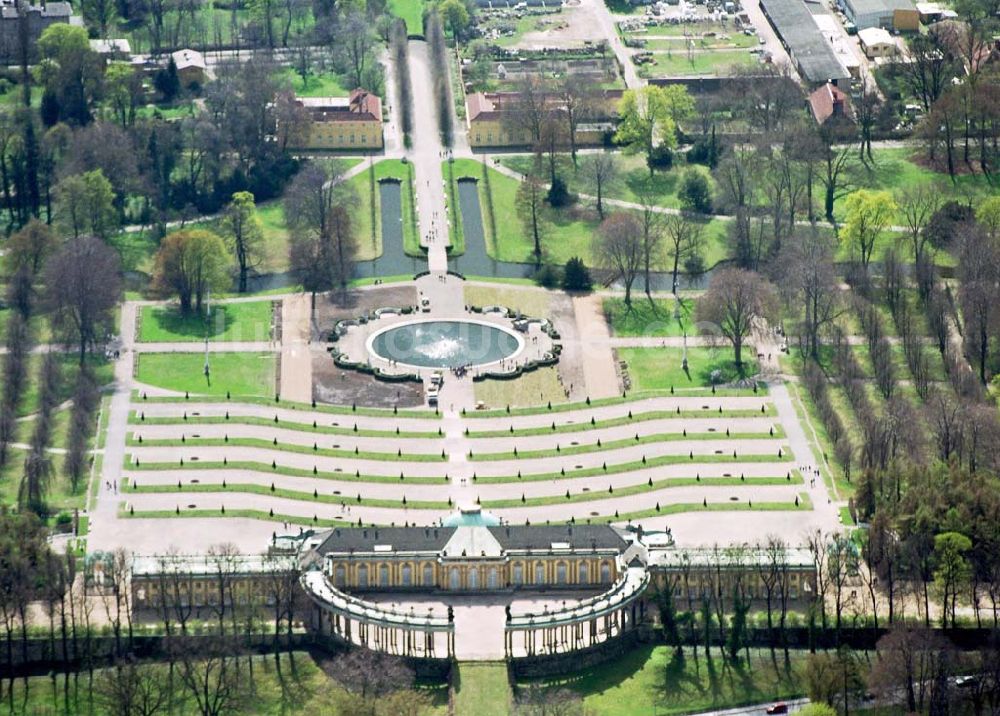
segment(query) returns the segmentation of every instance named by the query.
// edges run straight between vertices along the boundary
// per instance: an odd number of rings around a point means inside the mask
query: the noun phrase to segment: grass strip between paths
[[[384,431],[319,425],[315,420],[312,424],[304,422],[293,422],[289,428],[289,421],[277,424],[285,429],[318,434],[384,438],[411,438],[428,439],[443,438],[443,431],[439,433],[426,431]],[[226,418],[222,416],[195,416],[187,418],[161,416],[163,417],[145,417],[138,420],[130,420],[129,427],[140,427],[144,425],[190,425],[194,426],[212,424],[248,425],[263,427],[272,427],[276,425],[273,420],[254,416],[236,416],[232,418]]]
[[[659,516],[692,512],[712,512],[751,511],[761,512],[782,511],[804,511],[812,509],[812,505],[806,493],[800,493],[798,506],[793,502],[767,502],[754,504],[725,502],[703,504],[699,503],[677,503],[651,509],[618,514],[614,516],[592,516],[585,519],[584,523],[610,524],[616,522],[626,522]],[[227,517],[256,519],[293,524],[333,527],[362,526],[362,522],[353,523],[348,521],[317,517],[309,518],[250,509],[232,509],[225,512],[205,509],[186,509],[178,512],[167,510],[135,511],[127,509],[122,502],[118,512],[119,518],[157,518],[214,518]],[[577,520],[566,520],[556,524],[575,524]]]
[[[751,439],[758,440],[770,440],[783,438],[777,432],[773,436],[766,433],[740,433],[722,434],[717,432],[685,434],[681,433],[664,433],[590,444],[561,446],[556,449],[494,453],[473,454],[468,458],[473,461],[488,461],[542,458],[583,454],[620,449],[636,445],[643,445],[690,440],[694,441],[743,440]]]
[[[355,504],[368,507],[422,509],[447,509],[453,506],[451,501],[390,500],[364,497],[359,493],[355,496],[293,490],[250,483],[180,483],[179,487],[163,484],[133,486],[128,492],[150,494],[221,493],[241,493],[272,496],[299,501],[332,504]],[[703,482],[692,478],[678,478],[621,487],[615,492],[594,491],[576,493],[567,498],[561,495],[553,495],[531,498],[482,501],[481,506],[488,509],[543,506],[566,503],[584,503],[659,491],[667,489],[700,485],[713,486],[739,486],[749,484],[757,486],[773,486],[793,483],[793,477],[786,478],[766,477],[742,480],[738,478],[707,478]],[[801,476],[796,475],[794,481],[797,485],[802,483]]]
[[[128,436],[127,445],[135,447],[182,447],[193,448],[216,447],[243,447],[265,449],[280,453],[312,454],[325,457],[394,462],[445,462],[448,458],[439,453],[420,453],[416,454],[398,453],[383,453],[360,451],[356,448],[354,451],[305,446],[288,443],[274,443],[265,439],[255,438],[233,438],[227,439],[209,438],[161,439],[144,439],[141,443],[134,436]]]
[[[624,397],[605,398],[578,402],[557,403],[550,406],[524,407],[478,411],[466,411],[465,417],[480,418],[493,418],[508,415],[532,415],[579,410],[583,411],[589,408],[633,403],[656,398],[683,397],[762,397],[768,395],[765,384],[758,384],[758,392],[751,389],[717,389],[713,392],[710,388],[680,389],[676,391],[664,390],[654,390],[637,392]]]
[[[411,509],[446,510],[453,506],[449,501],[411,501],[379,499],[360,496],[333,495],[290,490],[283,488],[272,488],[254,483],[234,483],[228,484],[211,483],[183,484],[181,490],[169,485],[143,485],[129,488],[130,493],[150,493],[155,494],[174,493],[180,495],[195,493],[237,493],[274,496],[298,501],[328,504],[346,504],[393,509],[405,507]]]
[[[626,416],[604,420],[596,420],[591,423],[564,423],[546,427],[526,428],[514,428],[513,433],[509,430],[469,431],[466,437],[475,438],[506,437],[512,435],[516,437],[526,437],[551,434],[572,433],[664,419],[727,419],[770,417],[777,417],[777,412],[773,405],[768,405],[764,412],[757,410],[732,410],[719,413],[714,412],[709,415],[703,410],[661,411],[640,412],[631,417]]]
[[[285,409],[310,411],[327,414],[348,415],[353,414],[371,417],[383,417],[399,415],[412,418],[441,418],[438,411],[404,408],[396,410],[350,406],[341,406],[318,403],[314,406],[308,403],[301,403],[284,400],[273,400],[250,395],[242,395],[228,400],[217,396],[194,394],[189,398],[178,396],[143,396],[140,391],[133,391],[133,404],[137,406],[143,403],[164,403],[233,404],[267,405]]]

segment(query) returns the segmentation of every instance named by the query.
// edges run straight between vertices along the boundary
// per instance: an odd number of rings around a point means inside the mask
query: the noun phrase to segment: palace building
[[[619,576],[618,558],[629,545],[617,530],[607,525],[563,525],[553,526],[501,525],[497,519],[474,508],[458,512],[434,527],[363,527],[337,528],[317,536],[318,544],[311,548],[306,562],[320,566],[334,587],[354,591],[375,591],[424,590],[457,592],[478,591],[497,591],[529,587],[595,588],[613,583]]]

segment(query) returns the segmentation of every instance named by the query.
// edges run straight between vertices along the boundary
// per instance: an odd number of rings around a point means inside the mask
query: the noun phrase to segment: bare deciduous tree
[[[755,322],[761,320],[770,320],[776,315],[777,303],[774,286],[766,279],[757,273],[740,269],[724,269],[714,274],[707,291],[698,301],[696,311],[699,322],[709,323],[734,348],[734,360],[737,368],[743,368],[742,350],[745,339],[749,336]]]
[[[643,227],[641,221],[632,214],[617,213],[609,215],[602,223],[595,237],[594,253],[601,265],[612,270],[615,278],[622,281],[625,291],[624,303],[631,310],[631,294],[632,286],[643,264]]]
[[[55,326],[74,338],[79,348],[79,363],[84,363],[88,348],[95,345],[111,325],[111,313],[121,296],[120,266],[117,253],[105,243],[93,237],[81,237],[67,242],[46,262],[44,274],[47,296]]]

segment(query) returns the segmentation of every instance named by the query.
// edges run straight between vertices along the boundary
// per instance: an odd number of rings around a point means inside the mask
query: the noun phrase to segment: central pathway
[[[413,118],[412,149],[406,154],[415,165],[416,199],[419,218],[420,244],[428,248],[428,267],[431,272],[447,272],[447,246],[449,242],[444,184],[442,179],[441,166],[444,156],[444,149],[441,143],[432,69],[427,42],[412,39],[409,43],[409,50],[413,103]]]

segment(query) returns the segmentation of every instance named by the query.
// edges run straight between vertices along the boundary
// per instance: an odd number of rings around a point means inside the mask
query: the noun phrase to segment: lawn
[[[423,35],[423,18],[424,4],[423,0],[389,0],[388,7],[391,13],[403,19],[406,24],[408,34],[415,35]]]
[[[347,713],[358,706],[357,701],[345,699],[346,691],[328,676],[317,662],[306,652],[285,652],[277,656],[255,656],[252,670],[248,668],[245,656],[241,660],[241,703],[234,708],[224,707],[224,713],[269,716],[299,714]],[[40,676],[18,681],[12,685],[17,706],[15,713],[34,714],[87,714],[91,716],[109,716],[119,711],[107,709],[97,698],[104,671],[99,669],[94,675],[98,688],[91,690],[86,672],[71,674],[68,685],[62,675]],[[169,716],[180,716],[198,712],[197,705],[175,673],[169,708],[165,705],[156,712]],[[430,704],[429,716],[442,716],[447,712],[445,688],[419,688]],[[167,688],[166,665],[153,667],[163,670],[162,678],[156,681],[161,688]]]
[[[534,262],[534,241],[517,218],[516,197],[520,182],[493,169],[488,169],[489,188],[484,181],[482,163],[469,159],[457,159],[454,163],[455,178],[470,177],[478,180],[481,201],[484,209],[484,225],[488,255],[498,260],[513,262]],[[597,224],[596,216],[591,212],[572,208],[558,211],[547,211],[542,242],[543,259],[546,263],[563,264],[570,258],[578,255],[591,265],[590,241]],[[489,220],[490,204],[495,218],[494,223]],[[492,231],[495,222],[496,236]]]
[[[454,703],[454,713],[459,715],[492,716],[505,716],[510,713],[510,697],[506,664],[502,662],[460,662],[457,666],[457,674],[452,678],[455,690]]]
[[[553,404],[565,402],[566,396],[558,377],[557,367],[542,367],[542,368],[526,373],[515,379],[499,380],[485,380],[474,383],[475,399],[484,403],[487,409],[502,409],[508,406],[522,406],[544,405],[551,401]]]
[[[795,697],[804,694],[806,654],[801,651],[791,651],[787,664],[782,656],[760,651],[752,651],[748,662],[745,657],[735,664],[725,663],[714,649],[712,658],[706,658],[701,650],[695,653],[687,650],[680,656],[667,646],[644,646],[633,650],[617,660],[561,678],[540,682],[551,688],[567,688],[582,697],[585,708],[595,716],[632,716],[639,714],[673,715],[733,707]]]
[[[227,392],[234,396],[257,396],[273,398],[275,383],[275,356],[270,353],[215,353],[210,355],[210,375],[207,379],[204,373],[205,356],[199,353],[161,353],[139,354],[138,359],[137,378],[138,382],[170,390],[214,396],[225,396]]]
[[[745,50],[710,50],[696,51],[690,55],[682,47],[672,53],[658,53],[653,55],[653,61],[639,66],[639,74],[644,77],[669,76],[720,75],[727,74],[730,67],[735,66],[757,65],[758,61],[757,56]]]
[[[687,349],[689,371],[681,369],[683,348],[617,348],[618,359],[625,361],[632,384],[631,391],[662,390],[672,388],[707,387],[711,385],[713,371],[720,371],[721,375],[717,383],[732,382],[740,377],[732,358],[732,352],[729,348],[693,347]],[[756,362],[751,359],[754,350],[750,347],[744,346],[743,376],[755,375],[758,368]]]
[[[602,303],[603,310],[614,335],[624,336],[681,337],[685,332],[690,335],[695,334],[692,312],[693,306],[691,301],[681,301],[679,316],[675,318],[676,302],[673,298],[655,299],[651,302],[644,296],[636,296],[630,310],[626,307],[622,298],[605,298]]]
[[[159,342],[202,341],[207,337],[214,341],[266,341],[271,340],[272,302],[267,300],[250,302],[216,303],[211,306],[211,315],[207,318],[202,314],[182,315],[177,306],[145,306],[140,309],[139,342]]]
[[[308,72],[305,80],[292,68],[286,67],[278,75],[279,79],[288,83],[297,96],[304,97],[347,97],[351,91],[342,82],[340,77],[334,72],[330,71]]]
[[[465,302],[471,306],[483,307],[489,305],[501,305],[528,316],[537,317],[548,317],[550,301],[550,296],[547,291],[535,288],[529,289],[522,289],[499,286],[480,286],[465,284],[464,289]]]

